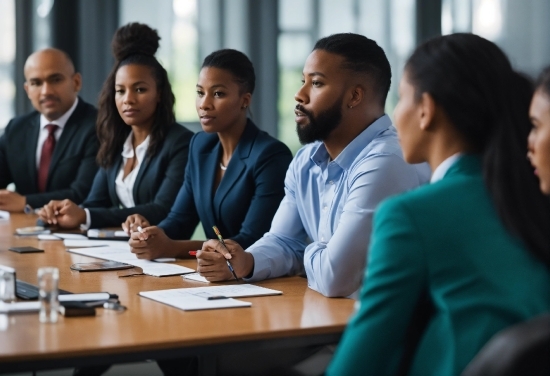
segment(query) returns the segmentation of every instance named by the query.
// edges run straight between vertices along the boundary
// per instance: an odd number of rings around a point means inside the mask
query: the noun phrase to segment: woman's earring
[[[247,106],[245,105],[241,108],[243,109],[247,109]]]
[[[351,109],[354,107],[352,105],[348,105],[348,108]]]

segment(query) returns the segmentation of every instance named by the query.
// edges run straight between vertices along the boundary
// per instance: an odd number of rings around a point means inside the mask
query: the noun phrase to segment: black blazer
[[[51,200],[69,199],[76,203],[81,203],[87,196],[98,168],[95,159],[98,149],[98,141],[95,128],[97,110],[91,105],[79,98],[78,104],[67,122],[59,139],[56,144],[49,169],[46,192],[38,193],[37,176],[36,153],[40,127],[40,113],[36,111],[12,119],[7,126],[4,133],[0,139],[0,188],[4,188],[11,183],[15,183],[17,193],[26,196],[26,202],[34,208],[38,208],[46,204]]]
[[[292,155],[287,146],[256,127],[249,119],[247,125],[236,148],[225,173],[216,191],[213,190],[214,178],[219,166],[221,147],[218,135],[198,132],[191,141],[188,164],[184,182],[168,217],[158,225],[165,230],[168,236],[174,239],[189,239],[200,220],[203,226],[206,237],[213,239],[217,238],[211,226],[217,225],[222,235],[239,243],[243,248],[247,248],[268,231],[275,213],[284,195],[284,180]]]
[[[133,214],[141,214],[154,226],[166,217],[183,182],[185,170],[188,158],[189,143],[193,133],[179,124],[175,123],[169,127],[165,140],[153,157],[146,157],[140,167],[133,189],[133,195],[135,206],[131,208],[122,208],[116,192],[116,178],[123,162],[121,145],[117,159],[113,166],[107,169],[100,168],[96,175],[89,195],[81,206],[90,209],[91,227],[95,228],[117,226],[126,220],[127,216]]]

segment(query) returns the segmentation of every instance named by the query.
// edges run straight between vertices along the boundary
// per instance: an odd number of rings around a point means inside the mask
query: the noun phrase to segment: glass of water
[[[56,323],[58,319],[58,309],[59,305],[58,296],[58,290],[59,272],[57,268],[53,267],[44,267],[38,269],[38,275],[39,297],[40,303],[39,320],[43,323]]]
[[[11,302],[15,301],[15,273],[11,271],[0,268],[0,300],[6,302]]]

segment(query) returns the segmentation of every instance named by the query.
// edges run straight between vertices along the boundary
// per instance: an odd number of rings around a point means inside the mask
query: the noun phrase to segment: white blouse
[[[133,138],[133,132],[130,132],[123,146],[123,150],[121,154],[123,158],[123,162],[115,181],[117,195],[122,205],[127,208],[134,207],[135,205],[133,194],[133,189],[137,175],[138,175],[140,167],[145,157],[149,145],[150,135],[139,145],[135,148],[136,162],[132,171],[123,179],[124,171],[124,167],[129,159],[134,158],[134,151],[132,142]]]

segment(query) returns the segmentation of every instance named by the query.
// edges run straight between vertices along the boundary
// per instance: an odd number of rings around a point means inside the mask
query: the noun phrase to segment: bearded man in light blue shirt
[[[305,63],[301,87],[294,97],[297,103],[295,110],[298,136],[304,147],[298,151],[287,171],[285,182],[285,196],[273,220],[270,231],[245,251],[235,242],[226,239],[227,250],[218,240],[207,241],[197,255],[199,272],[211,282],[234,279],[224,260],[230,261],[238,277],[250,282],[306,272],[309,287],[328,297],[352,296],[360,288],[364,272],[374,210],[382,200],[392,195],[417,187],[429,179],[429,167],[408,165],[403,159],[396,132],[384,110],[385,102],[391,80],[391,68],[383,50],[373,41],[361,35],[347,33],[331,35],[318,41]]]

